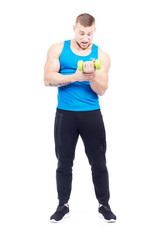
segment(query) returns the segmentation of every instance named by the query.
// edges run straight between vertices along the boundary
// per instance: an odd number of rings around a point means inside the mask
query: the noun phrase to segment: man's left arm
[[[108,74],[111,63],[111,62],[110,58],[108,54],[104,52],[99,48],[98,57],[101,61],[101,70],[96,70],[95,79],[91,81],[90,80],[90,85],[93,91],[99,95],[102,96],[106,91],[108,87],[108,82],[109,78]]]

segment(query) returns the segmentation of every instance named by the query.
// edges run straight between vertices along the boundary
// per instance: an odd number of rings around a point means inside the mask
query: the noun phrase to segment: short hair
[[[93,25],[94,23],[95,25],[95,18],[91,15],[86,13],[82,13],[84,14],[79,14],[81,15],[77,16],[76,20],[76,24],[79,23],[83,26],[85,27],[89,27]]]

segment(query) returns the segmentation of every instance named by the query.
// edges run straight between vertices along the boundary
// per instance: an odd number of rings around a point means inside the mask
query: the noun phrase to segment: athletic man
[[[108,222],[116,220],[116,216],[112,212],[108,202],[110,197],[109,188],[108,172],[107,170],[105,152],[106,154],[106,142],[105,129],[100,108],[98,95],[102,96],[108,88],[108,73],[110,65],[110,57],[92,42],[95,30],[95,21],[94,17],[88,14],[82,14],[77,17],[75,25],[73,28],[75,35],[74,39],[56,44],[53,44],[48,51],[44,72],[44,82],[46,86],[53,86],[58,87],[58,104],[56,112],[54,130],[55,146],[55,150],[58,161],[56,176],[59,204],[55,212],[50,218],[51,221],[60,221],[69,211],[68,201],[70,197],[72,180],[72,169],[76,146],[79,135],[81,136],[85,147],[85,152],[91,166],[93,182],[96,196],[99,203],[98,211]],[[100,58],[102,65],[101,70],[95,70],[93,61]],[[77,64],[79,60],[83,60],[83,73],[77,69]]]

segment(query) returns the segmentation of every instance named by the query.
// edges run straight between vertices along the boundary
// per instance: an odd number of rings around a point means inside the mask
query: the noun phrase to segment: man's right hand
[[[77,69],[74,75],[75,75],[75,80],[80,82],[87,81],[94,81],[95,80],[96,72],[97,71],[94,71],[90,73],[82,72]]]

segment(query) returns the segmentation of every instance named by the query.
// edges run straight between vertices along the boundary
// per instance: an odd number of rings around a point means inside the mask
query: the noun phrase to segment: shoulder
[[[52,44],[49,48],[47,54],[47,56],[52,58],[57,57],[59,57],[62,51],[64,44],[64,40],[63,42]]]
[[[107,62],[111,62],[111,59],[108,53],[107,53],[100,48],[98,46],[98,59],[99,57],[102,61],[102,59],[109,61]]]

